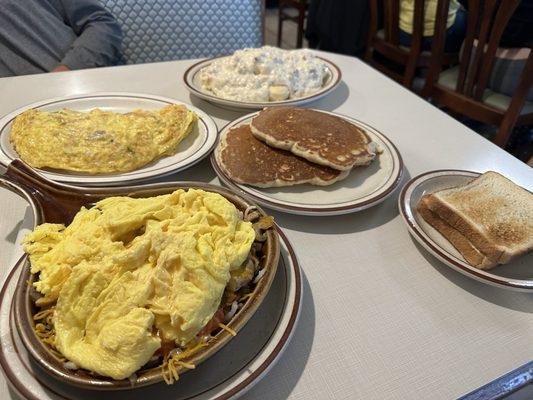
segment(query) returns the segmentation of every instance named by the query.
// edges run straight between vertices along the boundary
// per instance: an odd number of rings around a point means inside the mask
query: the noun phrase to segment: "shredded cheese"
[[[163,362],[161,366],[162,370],[162,375],[164,380],[167,385],[170,385],[177,381],[178,381],[179,377],[176,366],[180,366],[184,368],[190,369],[194,369],[195,365],[191,363],[188,363],[182,360],[187,358],[191,356],[202,348],[207,346],[207,343],[202,342],[191,348],[187,349],[180,353],[169,356],[169,354],[165,355]]]
[[[33,319],[36,321],[45,319],[50,316],[53,316],[54,310],[53,308],[49,308],[36,313],[33,317]]]
[[[238,302],[243,303],[253,296],[254,292],[252,292],[242,296],[238,301]]]
[[[226,325],[222,323],[219,323],[218,326],[222,329],[226,331],[232,335],[232,336],[236,336],[237,335],[236,331],[230,328]]]
[[[40,311],[32,317],[36,321],[40,321],[35,324],[34,329],[36,334],[42,342],[48,345],[50,350],[53,355],[61,361],[66,361],[66,358],[56,349],[55,344],[55,333],[53,325],[52,320],[54,313],[54,307]]]

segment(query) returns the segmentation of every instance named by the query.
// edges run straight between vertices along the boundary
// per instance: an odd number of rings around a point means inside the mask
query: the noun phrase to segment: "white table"
[[[449,399],[458,397],[533,359],[533,296],[501,290],[471,280],[441,264],[413,241],[397,213],[397,193],[379,206],[348,216],[316,218],[273,213],[295,247],[305,274],[303,309],[299,325],[291,344],[278,364],[245,398],[254,399],[419,399]],[[354,58],[327,54],[343,71],[343,83],[334,94],[311,105],[316,108],[336,111],[362,120],[382,131],[396,144],[404,159],[407,178],[431,169],[452,168],[480,171],[498,170],[529,190],[533,190],[533,173],[530,168],[426,102]],[[28,103],[52,97],[101,91],[143,92],[167,96],[195,104],[213,116],[219,127],[240,114],[215,107],[190,96],[183,85],[181,76],[192,61],[170,62],[0,79],[0,115],[5,114]],[[27,204],[3,188],[0,192],[0,273],[3,277],[15,247],[14,242]],[[218,182],[208,162],[204,161],[186,172],[173,176],[173,180],[194,180]],[[0,398],[8,398],[6,383],[1,381]]]

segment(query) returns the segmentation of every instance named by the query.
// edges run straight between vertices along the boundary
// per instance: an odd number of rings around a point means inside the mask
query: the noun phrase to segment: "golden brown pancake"
[[[360,128],[342,118],[309,109],[300,109],[284,107],[265,108],[251,121],[251,129],[254,136],[271,146],[291,152],[312,162],[330,167],[341,171],[350,170],[353,166],[367,165],[374,159],[376,151],[375,145],[364,131]]]
[[[306,183],[323,186],[328,185],[345,178],[350,171],[340,171],[316,164],[294,155],[290,152],[274,148],[257,139],[252,135],[250,126],[244,125],[232,129],[225,135],[215,155],[220,166],[231,179],[239,183],[262,187],[273,187],[288,186]]]

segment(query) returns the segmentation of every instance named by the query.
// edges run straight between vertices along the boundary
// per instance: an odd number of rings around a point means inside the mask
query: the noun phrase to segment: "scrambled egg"
[[[95,174],[122,172],[130,171],[139,168],[160,157],[174,154],[179,143],[190,133],[197,118],[195,114],[182,105],[169,105],[157,111],[137,110],[124,114],[96,109],[86,112],[81,112],[65,109],[53,112],[45,112],[34,109],[26,111],[15,118],[10,135],[11,142],[22,160],[37,168],[53,168]]]
[[[53,318],[55,330],[55,346],[67,358],[79,366],[102,375],[118,379],[126,378],[143,366],[161,346],[162,341],[172,341],[180,346],[186,346],[210,320],[219,306],[223,293],[232,273],[242,267],[250,251],[255,235],[251,222],[243,222],[242,215],[233,204],[219,194],[190,189],[186,192],[180,189],[171,194],[148,198],[113,197],[102,200],[90,209],[82,208],[68,227],[57,224],[42,224],[25,238],[25,250],[30,256],[32,274],[40,273],[34,287],[44,295],[44,302],[57,302]]]

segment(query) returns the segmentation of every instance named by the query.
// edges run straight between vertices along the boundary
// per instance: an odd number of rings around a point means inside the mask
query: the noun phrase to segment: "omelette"
[[[25,237],[25,251],[29,254],[32,274],[39,274],[34,286],[42,295],[37,304],[56,304],[51,320],[55,334],[51,345],[76,366],[117,380],[129,377],[161,352],[163,347],[186,349],[197,343],[198,336],[216,314],[226,287],[233,276],[238,276],[243,269],[256,236],[252,223],[244,221],[242,213],[230,202],[219,194],[193,189],[186,191],[180,189],[170,194],[147,198],[113,197],[104,199],[88,209],[82,207],[69,226],[47,223],[39,226]]]
[[[28,110],[15,117],[10,134],[11,142],[21,159],[36,168],[50,168],[92,174],[101,174],[133,171],[161,157],[174,154],[179,143],[190,134],[197,118],[195,114],[184,106],[172,104],[155,111],[137,110],[124,114],[98,109],[94,109],[88,112],[80,112],[67,109],[51,112],[42,111],[35,109]]]

